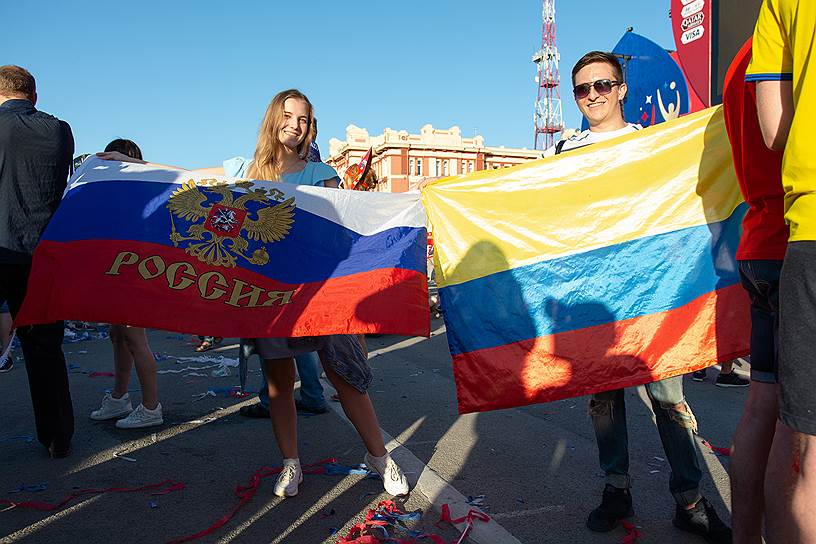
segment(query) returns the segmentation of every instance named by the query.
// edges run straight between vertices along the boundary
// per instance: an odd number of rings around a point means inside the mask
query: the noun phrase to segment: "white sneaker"
[[[14,360],[12,354],[7,353],[0,356],[0,373],[4,373],[9,371],[13,369],[14,364]]]
[[[399,496],[407,494],[410,488],[407,480],[400,468],[387,452],[383,457],[376,457],[367,452],[364,458],[365,464],[371,469],[377,472],[382,478],[385,491],[394,496]]]
[[[298,460],[284,459],[283,469],[276,482],[274,488],[274,494],[279,497],[292,497],[298,495],[298,487],[303,481],[302,469]]]
[[[95,410],[90,413],[90,418],[94,420],[105,420],[123,417],[130,413],[133,409],[128,392],[118,399],[113,398],[111,393],[106,393],[102,400],[102,403],[99,409]]]
[[[154,410],[149,410],[141,404],[126,417],[117,421],[116,428],[141,428],[160,425],[163,424],[162,406],[159,402]]]

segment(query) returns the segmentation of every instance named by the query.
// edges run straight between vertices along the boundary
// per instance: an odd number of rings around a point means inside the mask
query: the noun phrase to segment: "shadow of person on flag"
[[[733,162],[722,113],[718,111],[706,125],[704,136],[704,147],[699,166],[696,193],[700,196],[710,236],[710,261],[701,264],[712,269],[716,282],[709,288],[714,294],[715,311],[710,336],[713,342],[712,350],[715,355],[708,363],[722,363],[726,374],[726,368],[732,360],[748,354],[750,339],[750,302],[740,283],[740,277],[736,254],[740,241],[742,222],[748,209],[747,203],[743,203],[733,166]]]
[[[619,322],[613,312],[602,302],[589,299],[581,300],[579,295],[574,303],[548,299],[544,306],[550,321],[550,327],[554,334],[542,339],[546,343],[539,352],[547,359],[548,364],[526,369],[525,378],[528,387],[535,387],[541,396],[548,396],[547,400],[576,397],[599,392],[619,389],[625,385],[634,385],[647,381],[652,372],[650,365],[640,357],[630,352],[629,336],[626,323]],[[554,387],[559,389],[557,394],[548,393],[547,389]],[[587,323],[597,323],[591,326],[581,326]]]
[[[449,346],[452,357],[460,413],[489,410],[529,404],[533,400],[525,384],[524,373],[538,334],[534,315],[538,310],[539,287],[522,269],[514,269],[500,248],[490,240],[481,240],[470,247],[455,269],[451,271],[437,269],[437,278]],[[469,282],[460,279],[474,277]]]

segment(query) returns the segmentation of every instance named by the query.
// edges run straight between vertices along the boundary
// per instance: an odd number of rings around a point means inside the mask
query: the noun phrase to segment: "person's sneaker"
[[[621,519],[634,516],[630,489],[620,489],[606,483],[603,493],[601,505],[592,511],[587,519],[586,526],[591,530],[597,532],[606,532],[610,531],[616,527]]]
[[[319,415],[320,414],[324,414],[328,412],[328,407],[325,405],[316,407],[304,405],[300,399],[295,399],[295,406],[297,411],[302,412]]]
[[[111,393],[106,393],[102,400],[102,403],[99,409],[95,410],[90,413],[90,418],[99,421],[120,418],[129,414],[133,410],[128,392],[118,399],[112,397]]]
[[[715,381],[715,385],[719,387],[749,387],[750,381],[738,375],[737,373],[732,371],[732,372],[726,374],[720,373]]]
[[[732,544],[732,532],[730,528],[721,521],[714,509],[705,498],[702,498],[692,509],[687,510],[680,506],[676,506],[676,511],[673,521],[673,525],[681,530],[702,536],[709,544]]]
[[[259,403],[254,403],[240,408],[239,413],[240,415],[246,417],[253,418],[270,419],[270,414],[268,407],[264,407]]]
[[[707,377],[707,373],[706,369],[701,369],[703,370],[694,371],[692,374],[692,378],[690,378],[694,381],[701,382],[705,381]]]
[[[376,457],[366,452],[364,459],[365,464],[372,470],[376,471],[381,477],[383,481],[384,488],[386,492],[393,496],[397,496],[406,495],[409,491],[409,484],[401,469],[388,453],[381,457]]]
[[[14,365],[14,361],[13,357],[9,353],[4,355],[0,356],[0,373],[8,372],[12,369]]]
[[[155,409],[151,410],[147,409],[143,404],[139,404],[136,409],[131,412],[128,416],[116,422],[116,427],[124,429],[142,428],[146,427],[155,426],[163,424],[162,404],[158,403]]]
[[[303,473],[299,461],[294,459],[284,459],[283,468],[274,486],[274,495],[283,498],[297,496],[299,486],[303,481]]]

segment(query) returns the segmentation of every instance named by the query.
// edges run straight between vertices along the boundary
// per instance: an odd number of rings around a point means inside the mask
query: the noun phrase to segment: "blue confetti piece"
[[[157,501],[153,500],[152,500],[148,502],[150,509],[154,509],[158,508],[158,504]]]
[[[351,466],[348,466],[335,463],[327,463],[324,467],[324,474],[329,475],[365,475],[367,476],[372,473],[363,464]]]
[[[11,435],[13,436],[2,437],[0,440],[4,441],[23,440],[27,443],[32,443],[34,439],[33,436],[27,435]]]
[[[10,493],[31,492],[41,492],[47,490],[48,486],[48,482],[43,482],[38,484],[22,484],[14,490],[8,492]]]

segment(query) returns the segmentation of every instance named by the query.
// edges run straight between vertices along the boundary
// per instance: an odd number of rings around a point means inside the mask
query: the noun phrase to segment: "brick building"
[[[421,127],[419,135],[386,128],[382,134],[371,137],[366,129],[351,125],[346,128],[346,138],[343,142],[333,137],[329,142],[329,156],[326,163],[335,168],[341,175],[350,165],[358,163],[369,148],[373,148],[372,167],[379,181],[376,190],[386,192],[402,192],[413,189],[421,180],[450,176],[481,170],[513,166],[541,157],[541,151],[524,149],[486,146],[482,136],[463,137],[458,125],[447,129],[436,129],[430,123]]]

